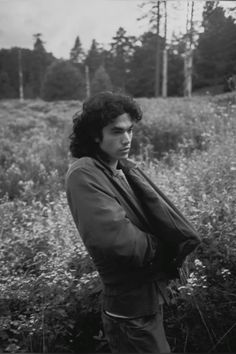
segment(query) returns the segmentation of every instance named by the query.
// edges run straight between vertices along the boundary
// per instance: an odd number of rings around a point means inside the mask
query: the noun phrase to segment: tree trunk
[[[158,0],[157,3],[157,22],[156,27],[157,25],[156,38],[156,54],[155,73],[155,97],[161,96],[160,95],[160,66],[161,62],[160,60],[161,48],[160,43],[159,32],[160,24],[159,26],[160,20],[160,1]]]
[[[89,98],[90,96],[90,81],[89,72],[89,68],[87,64],[85,67],[85,74],[86,90],[86,98]]]
[[[168,72],[167,67],[168,62],[167,57],[168,54],[166,46],[167,36],[167,15],[166,0],[164,3],[164,11],[165,9],[164,19],[165,23],[164,24],[164,41],[163,60],[163,67],[162,74],[163,72],[162,79],[162,97],[167,97],[167,83],[168,81],[167,76]]]
[[[168,63],[167,58],[168,54],[167,56],[167,49],[165,48],[163,52],[163,71],[162,88],[162,97],[165,98],[167,97],[167,67]]]
[[[21,103],[24,99],[24,95],[23,84],[23,80],[22,63],[22,55],[21,50],[19,47],[18,54],[18,64],[19,80],[19,96]]]
[[[192,52],[191,48],[188,48],[185,53],[184,64],[185,83],[184,92],[184,96],[191,97],[192,93]]]
[[[191,1],[191,12],[189,16],[189,5],[190,7],[189,0],[188,1],[187,6],[188,6],[187,10],[186,29],[186,45],[184,61],[184,78],[185,76],[184,85],[184,96],[191,97],[192,93],[192,75],[193,67],[192,69],[193,57],[192,43],[193,31],[193,19],[194,5],[194,1]]]

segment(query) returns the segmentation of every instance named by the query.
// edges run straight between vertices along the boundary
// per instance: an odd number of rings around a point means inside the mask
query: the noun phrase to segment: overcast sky
[[[136,21],[146,11],[138,6],[146,0],[0,0],[0,48],[9,48],[15,46],[33,49],[33,34],[38,33],[42,33],[42,38],[45,42],[45,47],[48,52],[52,52],[58,58],[69,58],[70,51],[74,44],[76,36],[79,35],[83,47],[86,51],[90,47],[92,39],[96,39],[101,45],[108,46],[119,27],[124,27],[128,35],[133,35],[138,36],[148,30],[148,20]],[[170,32],[184,29],[185,19],[185,14],[181,10],[170,16],[169,27]],[[168,3],[175,3],[180,5],[186,3],[186,0],[179,1],[175,0],[168,0]],[[196,1],[198,5],[205,3],[202,1]],[[224,1],[224,3],[235,3],[232,1]]]

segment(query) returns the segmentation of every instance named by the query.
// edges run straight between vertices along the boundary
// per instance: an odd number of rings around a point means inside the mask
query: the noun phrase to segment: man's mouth
[[[131,147],[127,147],[120,150],[120,151],[124,153],[127,152],[129,152],[130,148]]]

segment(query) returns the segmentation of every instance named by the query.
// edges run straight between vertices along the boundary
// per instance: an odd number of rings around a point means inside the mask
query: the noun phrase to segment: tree
[[[14,47],[16,48],[6,49],[1,49],[0,52],[0,70],[2,74],[2,79],[5,83],[1,90],[1,95],[4,95],[5,98],[9,97],[10,98],[18,98],[19,96],[19,85],[18,64],[18,52],[19,48]],[[10,85],[11,89],[8,89]]]
[[[10,97],[14,96],[13,90],[10,84],[10,82],[8,74],[6,71],[0,71],[0,99],[5,98],[12,98]]]
[[[138,20],[148,17],[149,17],[149,22],[151,26],[150,30],[154,33],[155,33],[156,38],[155,45],[155,69],[154,92],[154,96],[156,97],[160,96],[161,86],[161,69],[162,61],[163,45],[165,41],[163,43],[163,38],[161,38],[160,34],[161,20],[162,16],[161,11],[162,13],[162,9],[161,5],[164,3],[165,7],[164,8],[165,16],[166,14],[166,1],[154,0],[149,0],[141,5],[141,7],[144,7],[145,5],[149,5],[150,7],[149,11],[143,16]],[[163,56],[164,62],[165,65],[167,63],[166,56]],[[167,18],[168,17],[164,16],[165,21],[165,25],[167,22]],[[166,66],[165,68],[165,75],[166,73]],[[164,36],[165,38],[165,33]]]
[[[110,74],[112,82],[115,88],[121,91],[126,92],[126,84],[128,67],[134,51],[134,45],[136,38],[132,36],[127,36],[124,28],[120,27],[117,31],[115,36],[112,38],[113,40],[111,43],[111,54],[108,69],[109,74]]]
[[[236,72],[236,66],[235,62],[236,52],[236,27],[235,20],[230,16],[226,17],[224,9],[213,2],[207,1],[204,8],[203,15],[203,21],[202,23],[204,31],[200,34],[196,51],[195,58],[194,56],[196,70],[195,87],[214,86],[223,85],[225,79]]]
[[[42,53],[46,52],[45,48],[44,47],[44,43],[41,38],[42,34],[41,33],[37,33],[32,36],[35,38],[34,46],[34,50]]]
[[[184,82],[184,63],[183,58],[185,51],[185,39],[183,38],[176,38],[176,36],[175,35],[169,45],[168,54],[168,96],[183,96],[184,88],[183,84]]]
[[[53,58],[52,54],[46,52],[42,38],[41,40],[42,35],[41,33],[37,33],[32,36],[35,38],[32,61],[31,64],[31,78],[30,76],[31,85],[33,93],[33,97],[40,97],[41,93],[41,89],[47,67],[51,64]],[[24,61],[23,52],[22,55],[22,66],[24,66]]]
[[[156,34],[150,31],[143,34],[140,38],[140,44],[135,46],[133,55],[130,61],[129,65],[129,69],[127,79],[127,91],[131,94],[136,97],[153,97],[155,93],[155,72],[156,44]]]
[[[19,47],[18,58],[18,62],[19,78],[19,95],[20,101],[23,101],[24,100],[24,96],[23,79],[22,62],[22,53],[20,48]]]
[[[156,4],[153,5],[153,9],[156,9],[156,51],[155,70],[155,97],[158,97],[160,94],[160,85],[161,79],[160,81],[161,65],[161,56],[160,37],[160,1],[156,1]]]
[[[96,70],[103,64],[103,51],[99,46],[99,45],[95,39],[93,39],[89,50],[85,59],[85,65],[87,65],[89,69],[90,76],[92,79],[94,75]]]
[[[163,61],[162,80],[162,97],[166,97],[167,95],[167,87],[168,77],[168,73],[167,62],[168,64],[167,55],[167,33],[167,11],[166,0],[164,3],[164,28],[163,53]]]
[[[139,40],[139,45],[136,45],[129,67],[129,71],[127,81],[127,91],[132,95],[136,97],[153,97],[155,94],[154,87],[155,89],[155,66],[156,50],[155,46],[156,40],[156,34],[151,31],[142,34]],[[173,41],[168,44],[168,62],[167,66],[168,74],[167,92],[168,96],[179,96],[183,95],[183,86],[184,76],[183,65],[184,41],[174,37]]]
[[[202,23],[204,29],[209,29],[211,26],[211,22],[210,18],[214,12],[214,11],[219,5],[219,1],[206,1],[206,2],[204,6],[202,17],[203,18]]]
[[[194,2],[195,1],[191,0],[191,2],[188,0],[187,3],[187,9],[186,26],[185,45],[184,66],[184,96],[186,96],[191,97],[192,91],[192,75],[193,53],[193,20],[194,6]]]
[[[76,68],[68,61],[59,60],[50,65],[46,73],[42,89],[42,97],[47,101],[62,100],[83,99],[85,93],[84,80],[79,70]]]
[[[36,50],[22,49],[21,50],[21,60],[23,77],[24,93],[24,98],[32,98],[41,97],[41,89],[44,78],[47,68],[55,59],[51,53],[43,52]]]
[[[91,90],[92,94],[95,94],[102,91],[108,91],[112,89],[112,86],[110,78],[104,67],[104,66],[101,65],[96,71],[93,79],[91,83]]]
[[[83,62],[84,58],[84,53],[81,42],[79,36],[77,36],[75,40],[74,46],[73,47],[70,52],[70,59],[72,63],[77,64],[81,64]]]

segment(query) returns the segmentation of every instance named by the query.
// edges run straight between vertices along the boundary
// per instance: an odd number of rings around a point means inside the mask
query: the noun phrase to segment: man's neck
[[[108,166],[114,170],[118,169],[117,168],[118,160],[114,160],[116,161],[110,161],[106,164],[110,165]]]

